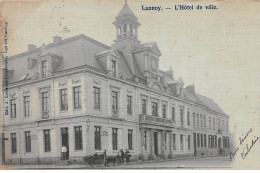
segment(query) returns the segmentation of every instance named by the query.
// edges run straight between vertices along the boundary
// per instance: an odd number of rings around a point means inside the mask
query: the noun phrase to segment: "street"
[[[186,169],[186,168],[191,169],[227,169],[231,168],[231,161],[229,161],[229,157],[227,156],[224,156],[220,157],[215,157],[195,158],[183,159],[166,161],[150,162],[133,163],[129,165],[125,165],[105,167],[96,167],[92,168],[88,166],[78,164],[64,165],[6,165],[0,169],[183,169],[181,168]]]

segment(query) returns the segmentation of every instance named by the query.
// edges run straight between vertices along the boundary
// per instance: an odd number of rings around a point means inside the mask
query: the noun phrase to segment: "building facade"
[[[113,22],[116,29],[116,37],[115,44],[108,46],[84,35],[80,35],[62,40],[60,36],[55,36],[52,43],[38,48],[34,45],[28,45],[28,51],[9,58],[9,87],[8,98],[3,98],[3,102],[8,100],[9,104],[8,115],[3,117],[3,137],[9,140],[1,140],[4,145],[4,160],[6,164],[49,163],[58,162],[61,158],[61,146],[67,146],[67,159],[74,160],[80,162],[83,156],[102,152],[107,149],[107,155],[117,155],[120,149],[129,149],[134,159],[152,159],[156,157],[167,158],[199,156],[213,156],[222,153],[228,153],[229,147],[229,133],[228,128],[229,116],[222,111],[214,101],[195,92],[195,85],[189,85],[185,89],[183,79],[174,79],[172,69],[165,71],[159,70],[159,58],[161,54],[156,42],[142,43],[138,40],[138,28],[140,24],[137,18],[126,3]]]

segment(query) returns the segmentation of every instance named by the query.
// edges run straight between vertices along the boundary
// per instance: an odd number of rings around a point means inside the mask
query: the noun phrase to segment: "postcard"
[[[260,0],[254,0],[81,0],[57,0],[53,1],[41,0],[23,0],[19,1],[3,0],[0,5],[1,36],[0,40],[1,52],[1,77],[0,156],[1,169],[180,169],[259,169],[260,149],[260,29]]]

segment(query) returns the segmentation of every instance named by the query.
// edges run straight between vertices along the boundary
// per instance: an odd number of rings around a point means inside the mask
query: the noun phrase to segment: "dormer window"
[[[46,77],[47,75],[47,62],[45,59],[43,62],[42,60],[41,67],[42,77]]]
[[[112,60],[112,76],[116,77],[116,61]]]

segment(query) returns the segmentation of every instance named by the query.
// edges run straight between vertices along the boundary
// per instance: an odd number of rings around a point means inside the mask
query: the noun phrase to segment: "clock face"
[[[156,70],[156,61],[153,59],[151,63],[153,71],[154,70]]]

